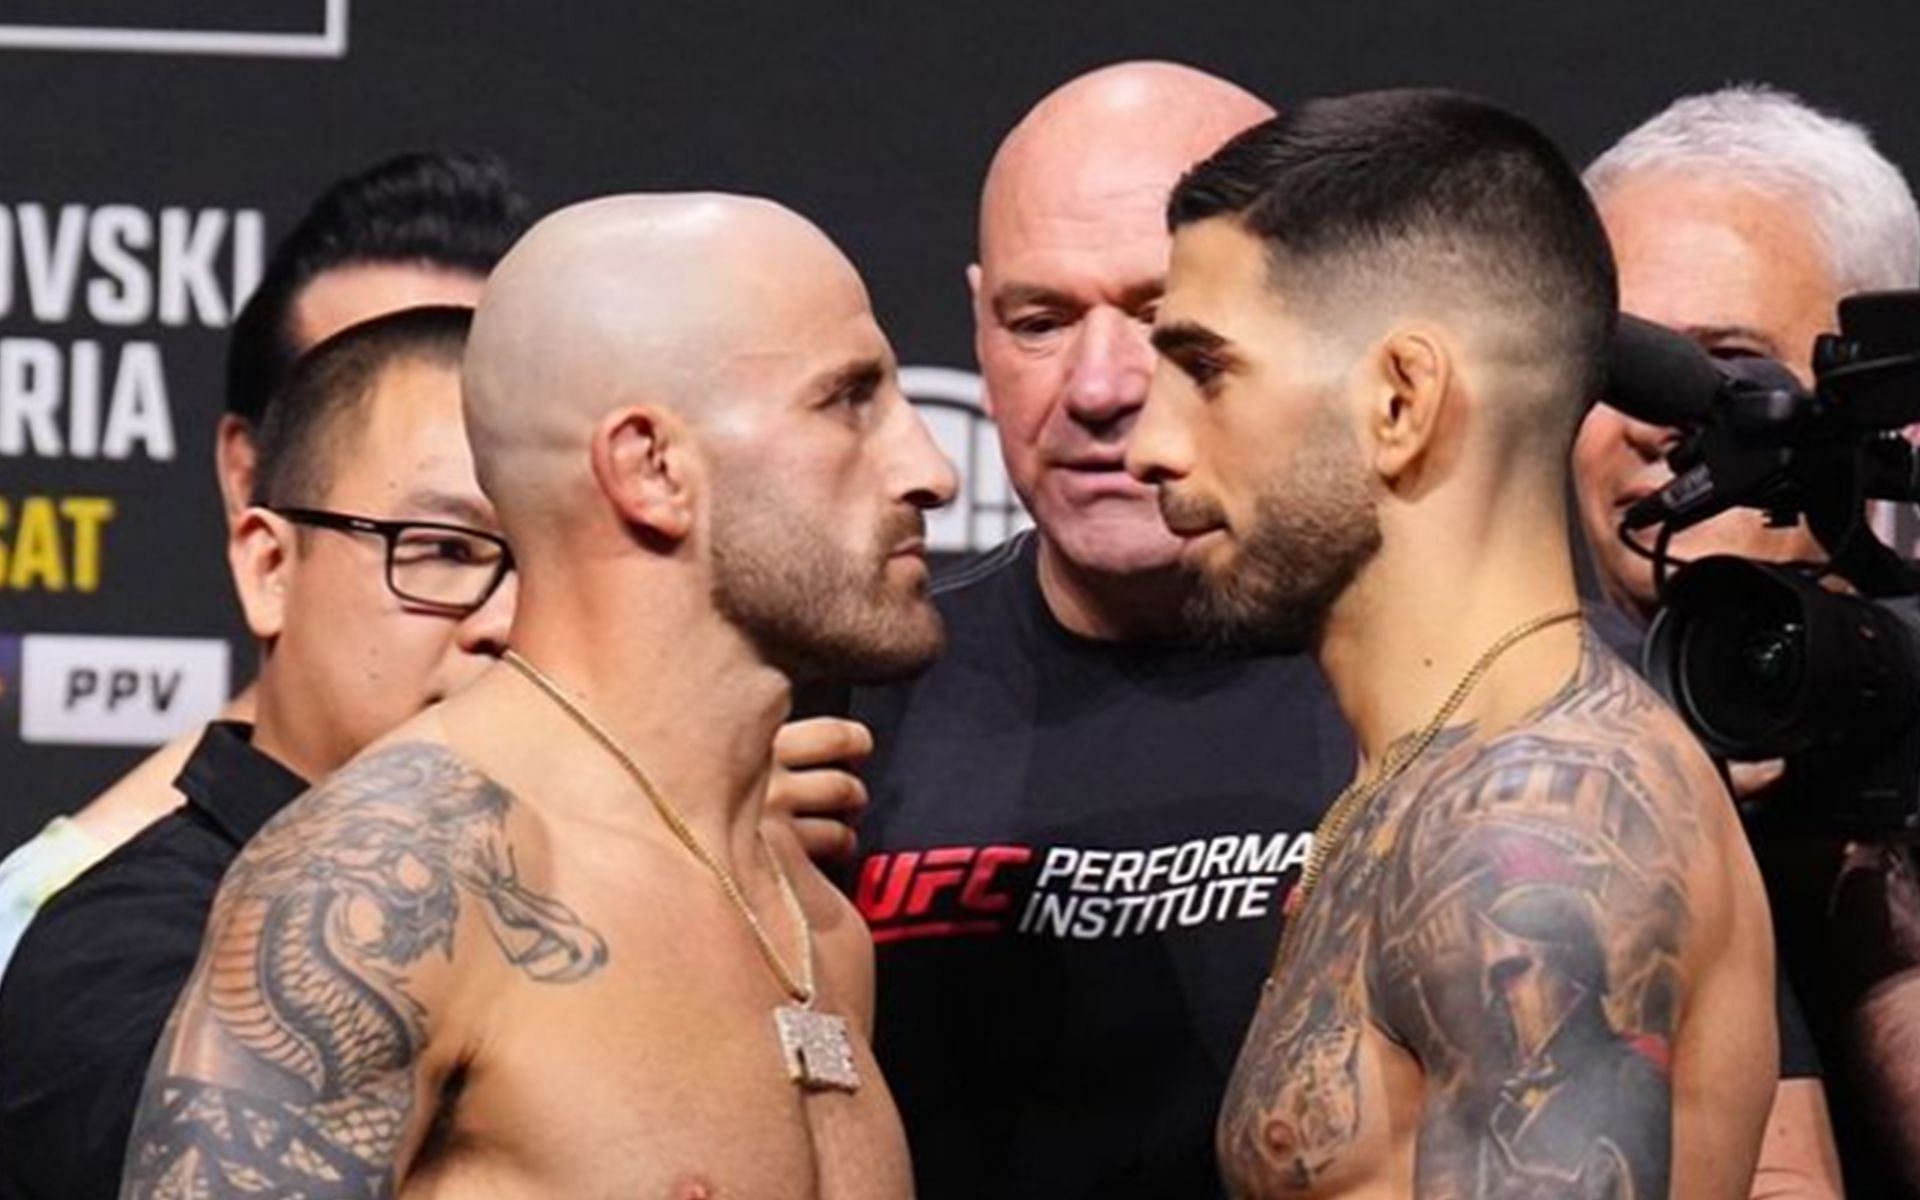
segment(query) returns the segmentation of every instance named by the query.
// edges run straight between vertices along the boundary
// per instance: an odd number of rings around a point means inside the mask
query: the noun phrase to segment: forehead
[[[290,312],[290,328],[296,347],[305,350],[345,328],[387,313],[424,305],[476,305],[484,283],[482,276],[469,271],[420,264],[368,263],[332,268],[314,277],[301,289]]]
[[[482,504],[462,415],[457,367],[420,361],[400,361],[384,369],[354,415],[358,418],[335,447],[329,501],[342,507],[359,506],[379,514],[402,515],[395,506],[411,493],[436,492]]]
[[[809,265],[806,269],[761,272],[740,291],[734,319],[715,335],[724,343],[713,348],[720,370],[752,392],[777,399],[789,397],[851,362],[878,360],[891,368],[893,352],[872,308],[864,283],[850,265],[836,256]]]
[[[1026,276],[1084,276],[1130,283],[1142,276],[1156,278],[1165,272],[1169,241],[1164,210],[1173,185],[1190,161],[1186,154],[1168,147],[1106,145],[1088,149],[1051,147],[1022,152],[996,171],[983,197],[981,220],[981,266],[986,275],[1042,283],[1053,280]]]
[[[1675,328],[1749,327],[1783,339],[1808,308],[1831,311],[1838,292],[1807,211],[1794,200],[1715,180],[1651,174],[1626,179],[1597,205],[1614,249],[1624,309]]]
[[[1286,306],[1284,297],[1274,288],[1265,243],[1228,218],[1214,217],[1182,227],[1174,237],[1167,295],[1161,306],[1162,319],[1197,322],[1230,339],[1236,328],[1280,315]]]

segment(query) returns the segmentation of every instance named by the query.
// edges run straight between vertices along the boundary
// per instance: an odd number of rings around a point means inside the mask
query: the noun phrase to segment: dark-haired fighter
[[[1710,1199],[1745,1195],[1776,1077],[1770,928],[1758,877],[1724,790],[1696,741],[1635,675],[1580,628],[1564,511],[1568,446],[1598,379],[1616,292],[1606,238],[1576,176],[1538,130],[1487,104],[1446,93],[1401,91],[1312,103],[1235,139],[1175,188],[1173,268],[1154,334],[1163,362],[1129,454],[1129,469],[1160,485],[1162,508],[1200,582],[1190,616],[1223,637],[1312,647],[1363,747],[1361,773],[1332,809],[1220,1117],[1219,1147],[1230,1189],[1243,1196]]]
[[[865,1041],[872,1003],[871,944],[853,907],[809,865],[786,821],[762,819],[772,741],[797,678],[891,675],[923,666],[940,648],[940,621],[927,599],[920,510],[950,498],[955,478],[896,385],[894,360],[854,269],[816,228],[772,203],[717,196],[619,197],[571,207],[536,226],[492,276],[477,315],[465,375],[468,423],[481,479],[515,548],[521,580],[511,659],[299,800],[249,844],[221,891],[203,958],[155,1059],[128,1156],[128,1197],[215,1194],[901,1198],[911,1192],[901,1127]]]
[[[437,307],[389,315],[331,338],[304,360],[257,433],[257,503],[240,510],[229,539],[229,559],[248,622],[261,647],[257,723],[218,721],[205,729],[169,797],[178,805],[51,899],[28,927],[0,994],[0,1196],[95,1200],[113,1196],[142,1081],[169,1010],[192,969],[215,890],[246,839],[306,787],[400,722],[479,674],[504,642],[514,589],[491,507],[479,490],[463,431],[458,372],[470,311]]]

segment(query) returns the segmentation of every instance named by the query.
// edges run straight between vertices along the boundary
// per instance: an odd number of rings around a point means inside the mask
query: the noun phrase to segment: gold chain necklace
[[[1579,619],[1582,611],[1576,608],[1539,615],[1508,631],[1487,648],[1460,679],[1432,717],[1414,736],[1394,744],[1370,778],[1354,781],[1342,791],[1315,830],[1313,848],[1300,879],[1284,904],[1288,923],[1277,960],[1283,958],[1309,898],[1316,889],[1328,859],[1357,815],[1398,777],[1430,746],[1449,720],[1498,658],[1515,644],[1551,626]]]
[[[776,1007],[775,1022],[790,1078],[808,1089],[856,1090],[859,1082],[845,1019],[811,1009],[816,994],[813,933],[793,886],[762,832],[756,831],[758,849],[773,872],[785,906],[801,935],[802,953],[799,977],[790,971],[731,871],[700,842],[696,834],[625,747],[552,679],[516,651],[507,648],[501,658],[553,702],[626,770],[676,839],[714,876],[729,901],[744,919],[767,966],[794,1002]]]

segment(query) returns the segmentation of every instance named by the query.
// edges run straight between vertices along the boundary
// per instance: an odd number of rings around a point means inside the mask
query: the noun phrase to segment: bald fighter
[[[1129,453],[1129,469],[1161,486],[1161,507],[1200,583],[1188,616],[1220,638],[1312,648],[1357,734],[1363,763],[1320,827],[1287,933],[1224,1102],[1218,1136],[1224,1174],[1234,1195],[1507,1200],[1729,1200],[1746,1195],[1776,1079],[1771,930],[1757,872],[1720,779],[1678,717],[1579,623],[1565,508],[1569,443],[1598,382],[1617,297],[1606,235],[1575,174],[1540,131],[1489,104],[1446,92],[1414,90],[1314,102],[1244,133],[1185,177],[1170,200],[1174,258],[1153,336],[1163,361]]]
[[[200,963],[156,1055],[129,1153],[125,1195],[899,1197],[911,1192],[902,1129],[866,1042],[872,1003],[871,947],[855,911],[809,864],[790,831],[762,817],[772,741],[796,682],[832,675],[881,679],[920,668],[940,649],[941,623],[927,599],[921,511],[950,499],[954,476],[898,390],[892,354],[854,269],[816,228],[773,203],[718,196],[618,197],[574,206],[538,224],[492,276],[475,321],[464,382],[478,474],[515,549],[522,584],[507,661],[304,796],[251,842],[222,887]]]

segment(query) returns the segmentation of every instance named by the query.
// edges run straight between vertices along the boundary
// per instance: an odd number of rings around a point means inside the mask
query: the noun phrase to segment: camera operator
[[[1790,95],[1762,87],[1734,87],[1678,100],[1599,157],[1585,174],[1617,255],[1623,310],[1676,329],[1718,358],[1761,356],[1777,360],[1810,385],[1814,339],[1835,328],[1837,302],[1849,293],[1911,287],[1920,279],[1920,214],[1906,182],[1857,125],[1817,112]],[[1849,1098],[1837,1084],[1834,1099],[1852,1195],[1873,1195],[1852,1110],[1911,1113],[1920,1094],[1920,1057],[1895,1051],[1902,1036],[1920,1037],[1920,984],[1903,1003],[1883,983],[1863,1010],[1877,1018],[1864,1026],[1853,1056],[1841,1051],[1850,1006],[1865,984],[1861,964],[1920,965],[1920,935],[1906,942],[1917,951],[1890,963],[1884,937],[1862,938],[1859,920],[1842,925],[1828,905],[1834,860],[1810,863],[1808,846],[1762,847],[1784,959],[1834,1071],[1850,1056],[1886,1095]],[[1587,417],[1575,446],[1575,472],[1581,518],[1607,600],[1638,629],[1660,607],[1651,563],[1625,547],[1616,532],[1627,509],[1673,477],[1664,460],[1678,435],[1600,404]],[[1754,1195],[1838,1195],[1838,1172],[1817,1065],[1783,1048],[1783,1081],[1773,1118],[1777,1143],[1797,1148],[1793,1163],[1772,1163],[1779,1192],[1767,1190],[1766,1163]],[[1674,535],[1669,551],[1678,561],[1725,553],[1774,563],[1826,558],[1804,522],[1774,529],[1757,509],[1737,508]],[[1849,846],[1849,896],[1881,901],[1875,929],[1920,924],[1904,852]],[[1822,959],[1833,933],[1850,933],[1847,976]],[[1913,1146],[1900,1156],[1908,1179],[1920,1178],[1920,1130],[1908,1130]],[[1773,773],[1748,767],[1735,782],[1763,788]],[[1859,980],[1855,987],[1835,988],[1842,976]]]

